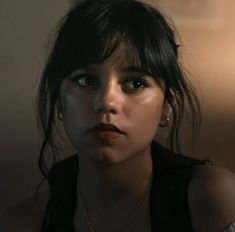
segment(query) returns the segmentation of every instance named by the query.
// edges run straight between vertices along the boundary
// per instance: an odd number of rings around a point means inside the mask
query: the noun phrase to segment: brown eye
[[[145,89],[148,85],[144,79],[142,78],[131,78],[127,80],[125,84],[129,89],[137,90],[141,89]]]

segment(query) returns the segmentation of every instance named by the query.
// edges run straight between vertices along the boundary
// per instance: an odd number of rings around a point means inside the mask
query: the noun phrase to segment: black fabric
[[[187,200],[187,190],[188,184],[193,174],[193,166],[205,164],[205,162],[197,160],[178,154],[171,153],[171,152],[156,142],[152,142],[151,147],[151,152],[153,163],[153,180],[151,188],[150,201],[151,225],[151,232],[158,232],[162,231],[166,232],[175,231],[188,232],[193,231],[192,228]],[[73,217],[76,205],[76,185],[78,169],[78,155],[73,155],[73,156],[54,165],[49,176],[49,182],[51,195],[43,221],[41,232],[73,232]]]

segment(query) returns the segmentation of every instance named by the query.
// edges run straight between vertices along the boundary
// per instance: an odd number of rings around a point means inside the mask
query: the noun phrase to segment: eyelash
[[[149,86],[145,79],[141,77],[129,77],[131,78],[127,78],[124,82],[125,83],[131,82],[132,80],[132,83],[135,82],[141,83],[141,87],[139,88],[130,88],[137,91],[141,89],[144,89]],[[79,74],[81,75],[76,75],[76,78],[73,79],[74,82],[81,87],[87,88],[90,86],[88,85],[89,86],[85,86],[83,85],[78,83],[78,81],[82,79],[83,78],[93,79],[92,80],[94,85],[94,81],[95,77],[89,74]]]
[[[128,78],[126,82],[125,80],[126,84],[127,82],[131,82],[131,80],[133,84],[135,81],[139,83],[141,83],[141,87],[139,89],[138,87],[138,91],[140,89],[146,89],[144,88],[148,87],[148,83],[141,77],[136,77],[132,78]]]

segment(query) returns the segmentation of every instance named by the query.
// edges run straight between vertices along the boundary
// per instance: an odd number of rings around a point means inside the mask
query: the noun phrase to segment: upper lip
[[[96,125],[87,132],[96,131],[100,131],[109,130],[118,132],[124,134],[124,132],[123,132],[116,126],[112,124],[100,123]]]

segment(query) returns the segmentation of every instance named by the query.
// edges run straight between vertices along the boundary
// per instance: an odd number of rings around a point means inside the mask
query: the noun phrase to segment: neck
[[[148,208],[150,188],[151,187],[152,169],[151,147],[148,148],[124,162],[109,166],[102,167],[83,158],[83,155],[79,154],[79,174],[78,179],[81,190],[87,204],[87,206],[91,215],[105,215],[107,216],[116,212],[122,213],[124,209],[127,212],[133,210],[136,206],[138,201],[146,194],[146,198],[143,204],[143,208]]]

